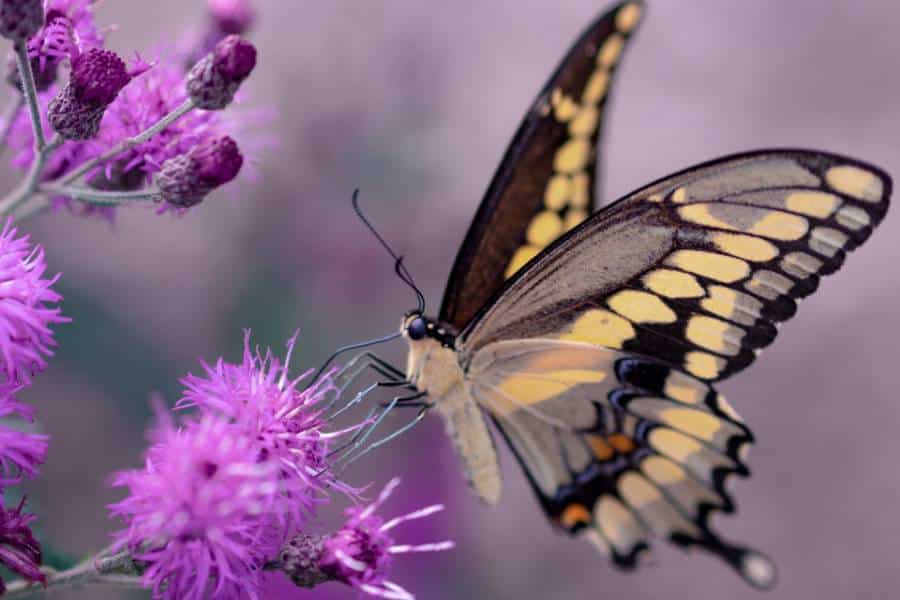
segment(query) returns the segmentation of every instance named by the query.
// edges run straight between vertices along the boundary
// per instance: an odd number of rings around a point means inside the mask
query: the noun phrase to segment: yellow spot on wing
[[[704,290],[695,277],[685,272],[668,269],[657,269],[646,274],[642,279],[644,283],[649,289],[658,294],[670,298],[692,298],[704,296]]]
[[[514,274],[543,249],[541,247],[529,245],[525,245],[517,249],[510,262],[505,273],[505,277],[508,278]]]
[[[741,324],[751,325],[761,317],[762,303],[754,297],[748,295],[723,286],[713,285],[708,288],[708,297],[703,299],[700,303],[702,308],[709,312]]]
[[[580,138],[573,138],[568,141],[559,148],[554,157],[554,170],[563,173],[572,174],[583,169],[586,166],[590,156],[590,144],[588,140]]]
[[[607,304],[616,312],[636,323],[671,323],[677,320],[677,314],[655,294],[633,290],[622,290],[607,300]]]
[[[551,210],[559,210],[563,208],[568,201],[571,191],[571,181],[569,177],[565,175],[555,175],[550,180],[545,190],[544,199],[544,203],[545,207]]]
[[[641,463],[642,470],[657,484],[664,486],[684,481],[687,477],[686,473],[681,467],[670,460],[659,456],[650,456]]]
[[[588,216],[586,211],[579,209],[570,209],[565,213],[564,228],[567,231],[572,229],[584,221]]]
[[[559,336],[561,340],[579,341],[598,345],[614,349],[621,349],[624,342],[635,337],[635,330],[629,321],[614,313],[601,309],[594,309],[586,312],[577,319],[573,324],[570,332]]]
[[[620,554],[628,554],[641,539],[642,529],[632,513],[619,501],[609,495],[604,495],[597,502],[594,515],[598,526],[603,534],[612,544]]]
[[[538,246],[545,246],[558,237],[563,232],[563,225],[562,220],[557,213],[549,210],[545,210],[540,212],[533,218],[526,231],[526,238],[529,243]]]
[[[826,173],[826,182],[834,189],[863,201],[874,202],[880,202],[883,194],[883,184],[880,178],[871,172],[851,165],[831,167]]]
[[[685,369],[690,373],[702,379],[713,379],[717,377],[726,364],[725,360],[704,352],[692,351],[685,354]]]
[[[669,397],[685,404],[699,404],[705,397],[707,392],[706,388],[678,373],[674,371],[667,376],[663,391],[664,394]]]
[[[698,315],[691,318],[687,325],[685,334],[688,340],[695,344],[720,353],[734,356],[740,352],[742,340],[745,334],[744,330],[712,317]]]
[[[627,4],[621,8],[616,15],[615,22],[617,30],[623,33],[627,33],[631,32],[640,20],[642,11],[641,6],[637,4]]]
[[[597,127],[599,119],[599,111],[597,107],[593,105],[588,105],[581,110],[569,124],[569,133],[573,136],[578,136],[587,137],[593,134]]]
[[[804,236],[808,230],[808,221],[805,219],[796,215],[774,210],[764,212],[768,213],[760,220],[755,223],[747,232],[775,239],[789,241],[798,239]]]
[[[684,408],[669,408],[660,411],[660,419],[673,428],[706,441],[713,441],[721,426],[721,420],[707,413],[696,410]]]
[[[779,252],[778,248],[770,242],[757,237],[737,234],[721,233],[714,233],[711,240],[719,250],[738,257],[757,262],[766,262],[778,256]]]
[[[744,261],[733,257],[706,251],[690,250],[678,250],[667,257],[666,264],[718,281],[726,283],[732,283],[746,277],[750,272],[750,266]]]
[[[586,208],[589,203],[589,178],[588,174],[582,171],[573,175],[572,180],[572,192],[570,201],[572,206],[578,208]]]
[[[554,107],[556,117],[559,122],[567,122],[576,115],[580,108],[578,103],[570,96],[562,92],[559,88],[555,88],[552,93],[551,98],[551,103]]]
[[[618,486],[622,496],[626,499],[628,503],[638,509],[649,504],[663,500],[661,493],[656,487],[651,484],[642,476],[630,471],[621,476]]]
[[[686,201],[688,197],[686,188],[682,187],[677,189],[673,192],[671,197],[673,202],[678,203],[682,203]]]
[[[819,218],[826,218],[833,212],[838,205],[840,201],[838,197],[832,194],[816,191],[800,191],[789,194],[785,201],[785,205],[788,210]]]
[[[624,46],[624,37],[619,34],[612,34],[603,44],[600,49],[597,56],[597,64],[609,68],[613,66],[618,60]]]
[[[721,216],[713,215],[710,211],[710,204],[702,203],[679,207],[678,212],[681,217],[691,222],[703,226],[735,231],[741,231],[780,240],[795,240],[805,235],[808,229],[808,224],[807,220],[797,215],[780,211],[752,207],[733,205],[717,205],[718,209],[724,211]],[[742,223],[742,219],[752,216],[752,222],[745,227]]]
[[[586,85],[582,95],[582,101],[587,104],[597,104],[605,96],[609,82],[609,73],[604,70],[597,70],[590,77]]]
[[[649,433],[648,440],[655,449],[676,461],[683,463],[687,461],[692,454],[702,450],[702,446],[698,441],[672,429],[660,428],[655,428]]]

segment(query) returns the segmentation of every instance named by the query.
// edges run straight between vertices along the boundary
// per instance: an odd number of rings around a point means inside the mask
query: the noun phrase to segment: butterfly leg
[[[381,424],[392,410],[401,403],[417,400],[425,396],[425,392],[420,392],[413,395],[404,397],[399,396],[392,399],[376,418],[372,421],[373,411],[367,420],[372,420],[371,425],[366,428],[360,429],[354,437],[345,444],[329,453],[331,455],[344,455],[337,460],[344,460],[365,443],[365,442]]]
[[[347,464],[351,463],[379,447],[393,440],[407,432],[419,423],[426,415],[428,411],[433,405],[432,403],[423,402],[416,404],[421,407],[414,418],[408,423],[399,428],[390,434],[371,444],[353,457],[347,460]]]

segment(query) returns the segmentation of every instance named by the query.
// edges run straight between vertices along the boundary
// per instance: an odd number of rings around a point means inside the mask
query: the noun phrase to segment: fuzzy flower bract
[[[45,279],[46,265],[43,248],[37,244],[32,244],[27,236],[18,236],[10,217],[0,232],[0,365],[8,382],[30,383],[32,376],[46,368],[47,364],[46,358],[52,355],[52,349],[56,344],[51,326],[69,320],[62,316],[58,304],[63,297],[52,289],[60,275]]]
[[[272,531],[271,514],[279,492],[275,479],[273,461],[258,461],[258,447],[225,419],[207,415],[177,426],[171,419],[164,419],[154,434],[155,442],[146,453],[144,469],[120,473],[114,478],[113,485],[128,487],[129,496],[111,507],[112,514],[120,516],[128,526],[116,535],[117,544],[130,549],[134,557],[149,564],[143,577],[157,598],[195,600],[210,597],[224,598],[257,597],[261,570],[267,558],[277,551],[281,540]]]

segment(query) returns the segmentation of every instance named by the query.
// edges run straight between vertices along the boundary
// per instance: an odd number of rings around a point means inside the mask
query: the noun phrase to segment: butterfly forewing
[[[578,39],[541,92],[519,128],[484,197],[454,264],[440,313],[441,321],[458,329],[462,328],[509,277],[546,246],[587,217],[593,209],[596,180],[596,147],[610,83],[628,39],[638,23],[643,9],[641,2],[629,1],[619,5],[601,17]]]
[[[690,169],[652,185],[603,210],[561,239],[514,277],[461,334],[464,356],[496,340],[542,338],[582,341],[650,357],[704,380],[717,381],[749,366],[760,349],[775,339],[775,324],[794,315],[797,300],[815,291],[820,277],[838,270],[848,252],[866,240],[887,210],[891,186],[889,178],[875,167],[841,157],[812,151],[763,151],[727,158]]]

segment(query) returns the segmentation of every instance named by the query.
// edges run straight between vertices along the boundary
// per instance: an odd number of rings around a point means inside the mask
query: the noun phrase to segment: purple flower
[[[92,48],[72,60],[72,69],[69,82],[48,106],[48,118],[52,128],[67,140],[83,140],[95,137],[100,129],[100,123],[108,105],[112,103],[122,89],[131,79],[124,62],[112,51]]]
[[[252,44],[236,35],[230,35],[217,43],[214,50],[198,61],[189,71],[186,82],[189,95],[197,107],[208,110],[221,110],[231,103],[242,82],[250,75],[256,64],[256,49]]]
[[[31,377],[47,367],[46,357],[51,356],[55,342],[51,325],[68,321],[61,313],[57,305],[63,298],[51,288],[60,275],[47,279],[43,277],[46,267],[43,250],[40,245],[30,243],[28,236],[16,237],[17,231],[13,226],[13,220],[8,218],[0,235],[0,363],[9,383],[30,383]]]
[[[326,462],[331,440],[345,433],[356,430],[360,425],[332,433],[323,431],[322,407],[337,391],[327,375],[305,390],[297,385],[309,372],[295,378],[289,376],[289,360],[295,341],[293,337],[288,343],[287,358],[283,364],[269,349],[263,354],[250,348],[248,331],[245,335],[243,359],[240,364],[231,364],[220,359],[213,366],[204,364],[204,373],[199,376],[191,374],[182,379],[185,391],[177,407],[197,407],[206,414],[225,417],[235,424],[247,437],[256,441],[260,460],[274,463],[278,466],[281,495],[278,504],[279,521],[287,523],[287,529],[303,525],[318,503],[324,499],[326,489],[352,494],[356,491],[336,480]]]
[[[0,35],[17,43],[21,43],[33,35],[40,29],[44,22],[43,5],[42,0],[0,0]]]
[[[237,175],[243,163],[243,158],[234,140],[227,136],[214,139],[204,140],[185,154],[167,160],[163,165],[157,179],[157,184],[164,200],[177,208],[188,208],[200,203],[212,190],[233,180]]]
[[[56,81],[59,64],[65,59],[74,59],[87,49],[102,47],[104,42],[94,21],[92,9],[92,0],[50,0],[47,4],[46,14],[43,27],[27,43],[28,52],[38,91],[45,91]],[[21,89],[21,83],[14,58],[10,56],[8,82],[16,88]]]
[[[33,515],[23,513],[24,498],[16,508],[8,510],[0,505],[0,562],[7,568],[26,579],[35,582],[45,582],[45,575],[39,570],[42,559],[41,547],[35,538],[30,528],[30,523],[37,518]],[[0,595],[5,591],[5,583],[0,579]]]
[[[217,30],[225,34],[245,34],[252,26],[256,17],[255,12],[250,0],[207,0],[208,9]]]
[[[16,483],[21,479],[22,475],[32,478],[37,475],[37,467],[45,461],[48,444],[49,436],[10,428],[5,423],[0,425],[0,472],[2,476],[0,480],[0,485],[6,485]],[[18,402],[13,395],[24,386],[17,384],[7,384],[1,386],[7,388],[0,391],[0,418],[5,419],[13,415],[21,417],[30,422],[34,421],[32,408]]]
[[[343,582],[369,594],[396,600],[410,600],[414,598],[408,591],[387,579],[392,555],[414,552],[427,552],[447,550],[455,547],[452,541],[416,545],[396,544],[389,531],[404,522],[425,517],[444,509],[442,505],[433,505],[386,521],[375,513],[399,484],[399,479],[395,478],[388,483],[375,502],[367,506],[352,507],[346,511],[347,521],[339,531],[325,539],[323,545],[324,550],[319,560],[319,568],[331,578]]]
[[[279,493],[273,461],[258,461],[258,447],[224,418],[207,415],[177,427],[170,418],[165,417],[153,436],[155,442],[146,453],[144,470],[117,473],[112,484],[128,488],[128,497],[110,507],[112,514],[122,517],[128,527],[116,534],[116,543],[129,549],[135,559],[148,563],[143,578],[146,585],[152,587],[156,598],[195,600],[211,597],[221,598],[258,597],[261,569],[269,558],[276,555],[282,539],[270,516]]]

